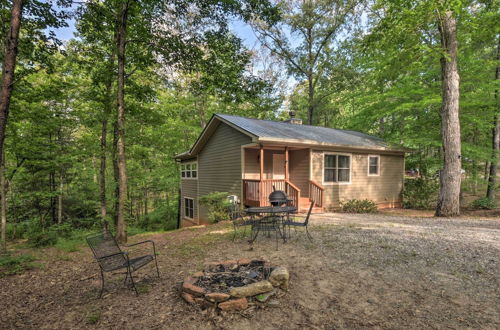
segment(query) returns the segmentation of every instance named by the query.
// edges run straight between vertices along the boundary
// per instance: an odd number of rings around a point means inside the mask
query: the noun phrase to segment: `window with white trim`
[[[324,154],[324,166],[323,183],[333,183],[337,182],[344,183],[350,183],[351,159],[351,155],[335,154]]]
[[[197,163],[195,162],[191,162],[193,163],[182,163],[180,166],[181,174],[181,178],[187,178],[196,179],[197,177]]]
[[[194,200],[191,198],[184,197],[184,216],[188,218],[193,219],[194,217]]]
[[[380,173],[380,157],[376,155],[369,155],[368,158],[368,175],[371,176],[378,176]]]

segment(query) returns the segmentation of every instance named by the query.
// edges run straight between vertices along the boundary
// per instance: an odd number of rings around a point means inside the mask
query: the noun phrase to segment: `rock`
[[[203,296],[206,294],[206,290],[200,287],[194,285],[187,282],[184,282],[182,288],[182,290],[183,292],[191,294],[195,296]]]
[[[273,290],[265,293],[264,293],[256,295],[255,297],[258,301],[263,303],[267,301],[268,299],[276,294],[276,289]]]
[[[230,266],[238,263],[237,262],[236,260],[225,260],[227,261],[219,262],[218,264],[226,266]]]
[[[230,297],[230,295],[225,293],[213,292],[214,293],[209,293],[205,295],[205,298],[210,301],[213,302],[222,302],[228,300]]]
[[[251,260],[247,258],[242,258],[237,261],[238,265],[242,266],[246,266],[250,264],[251,262]]]
[[[282,289],[286,290],[288,289],[289,279],[289,273],[287,269],[283,267],[276,267],[271,273],[269,277],[269,282],[271,282],[273,286],[279,287]]]
[[[193,305],[194,303],[195,305],[195,301],[193,295],[190,294],[185,292],[181,292],[183,293],[181,295],[184,300],[188,303]]]
[[[265,280],[262,281],[254,283],[241,287],[232,288],[230,291],[230,295],[234,297],[244,297],[253,296],[257,295],[261,293],[268,292],[273,290],[273,286],[269,281]]]
[[[223,302],[218,305],[219,308],[224,311],[232,311],[237,310],[241,311],[246,309],[248,306],[248,302],[246,298],[241,298],[239,299],[234,299]]]

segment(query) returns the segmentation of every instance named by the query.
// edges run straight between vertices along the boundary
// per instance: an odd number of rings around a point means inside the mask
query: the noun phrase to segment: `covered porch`
[[[310,149],[291,146],[261,145],[247,146],[242,149],[242,172],[243,204],[247,206],[269,206],[268,196],[274,189],[285,191],[291,200],[291,204],[298,209],[304,209],[308,207],[311,201],[314,201],[315,207],[322,208],[324,189],[320,184],[315,182],[310,179],[311,164]]]

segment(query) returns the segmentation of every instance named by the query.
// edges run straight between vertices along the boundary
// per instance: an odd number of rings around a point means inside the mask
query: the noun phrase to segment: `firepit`
[[[272,296],[277,296],[280,290],[288,290],[289,273],[284,267],[274,266],[263,260],[240,259],[217,262],[207,264],[204,271],[195,273],[191,276],[185,279],[182,285],[181,296],[187,303],[201,307],[203,309],[211,308],[226,311],[244,310],[248,308],[249,304],[267,304]]]

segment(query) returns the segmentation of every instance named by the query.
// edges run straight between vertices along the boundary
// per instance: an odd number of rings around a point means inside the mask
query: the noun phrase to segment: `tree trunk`
[[[6,241],[6,233],[7,215],[6,217],[7,210],[6,191],[5,168],[5,157],[1,157],[0,172],[0,188],[1,210],[1,235],[0,239],[1,243],[0,250],[2,252],[7,252]]]
[[[147,216],[148,214],[148,191],[147,186],[144,191],[144,215]]]
[[[441,120],[441,128],[444,162],[444,166],[440,173],[440,188],[439,197],[436,210],[436,216],[456,216],[460,214],[461,159],[461,147],[459,113],[459,77],[457,65],[456,19],[451,11],[446,11],[439,20],[439,30],[441,38],[442,48],[446,55],[441,58],[442,80],[442,97]]]
[[[127,237],[125,217],[125,212],[127,197],[127,177],[125,151],[125,102],[124,98],[125,78],[125,58],[126,36],[128,11],[129,1],[123,1],[118,8],[118,22],[117,45],[118,68],[117,81],[117,125],[118,135],[117,148],[118,170],[118,182],[119,192],[118,201],[117,220],[116,237],[119,242],[123,243],[127,241]]]
[[[50,200],[50,211],[52,223],[53,224],[57,223],[57,199],[56,194],[59,195],[56,191],[55,171],[53,169],[49,174],[49,182],[51,195]]]
[[[6,46],[4,55],[4,59],[2,67],[2,78],[0,94],[0,157],[2,157],[4,153],[4,142],[10,104],[14,80],[14,76],[16,64],[16,60],[18,51],[19,31],[20,31],[24,1],[22,0],[14,0],[12,4],[11,15],[10,28],[7,33],[7,37],[5,43]]]
[[[308,123],[309,125],[313,125],[314,107],[314,91],[313,80],[312,76],[308,78]]]
[[[492,157],[489,170],[489,174],[486,197],[492,200],[495,200],[495,196],[496,182],[497,171],[498,155],[500,151],[500,116],[498,115],[500,111],[499,106],[499,92],[497,88],[495,91],[495,98],[496,102],[495,109],[495,114],[493,119],[492,136]],[[497,64],[495,77],[496,81],[500,79],[500,65]],[[500,62],[500,37],[499,42],[497,46],[497,53],[496,60]]]
[[[102,115],[101,139],[100,144],[101,151],[100,160],[100,175],[99,182],[100,192],[101,214],[101,220],[104,227],[106,230],[108,227],[107,218],[107,209],[106,186],[106,163],[107,159],[106,154],[107,150],[107,140],[108,118],[111,111],[112,101],[111,102],[112,86],[112,79],[108,79],[106,87],[106,97]],[[114,60],[111,60],[110,68],[112,69],[113,64]]]
[[[63,181],[63,173],[61,169],[59,180],[60,179],[59,185],[60,185],[59,189],[58,200],[58,206],[57,219],[57,223],[60,224],[62,223],[63,197],[63,186],[64,188]]]
[[[19,33],[22,19],[22,13],[24,2],[23,0],[13,0],[11,12],[10,27],[6,35],[4,57],[2,65],[2,73],[0,91],[0,164],[1,171],[0,175],[1,221],[0,238],[2,246],[0,248],[5,251],[6,249],[6,212],[7,204],[6,200],[4,164],[4,143],[10,104],[11,97],[13,88],[14,78],[18,49]]]
[[[118,219],[118,208],[119,202],[118,204],[119,196],[119,180],[118,159],[117,154],[118,136],[118,132],[116,120],[113,125],[113,155],[112,153],[113,161],[113,165],[114,189],[114,213],[113,217],[115,228],[117,227]]]

